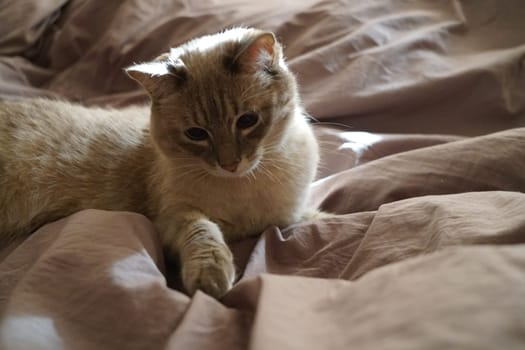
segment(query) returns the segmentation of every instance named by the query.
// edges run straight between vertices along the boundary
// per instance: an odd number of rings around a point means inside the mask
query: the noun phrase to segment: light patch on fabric
[[[47,350],[58,350],[65,349],[64,343],[57,332],[53,321],[50,317],[31,315],[9,315],[4,320],[0,326],[0,348],[7,350],[32,350],[36,349]]]
[[[148,287],[155,283],[159,283],[161,279],[162,275],[153,261],[144,248],[140,251],[132,254],[114,263],[110,269],[110,274],[113,282],[117,285],[121,287],[132,289]]]
[[[350,149],[358,155],[362,154],[363,151],[367,149],[374,144],[377,143],[383,139],[383,137],[379,135],[366,132],[345,132],[338,134],[342,139],[346,141],[340,147],[339,145],[339,150],[346,149]]]

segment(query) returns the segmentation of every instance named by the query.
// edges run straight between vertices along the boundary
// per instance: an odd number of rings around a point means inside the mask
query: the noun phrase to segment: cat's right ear
[[[280,47],[273,33],[269,32],[260,32],[247,43],[240,51],[234,61],[239,64],[242,71],[252,73],[274,65],[278,62],[280,53]]]
[[[177,65],[168,60],[154,60],[156,61],[133,65],[125,69],[126,73],[133,79],[140,83],[149,94],[153,96],[159,95],[167,89],[165,88],[172,88],[183,79],[183,73],[180,69],[184,66],[181,63]]]

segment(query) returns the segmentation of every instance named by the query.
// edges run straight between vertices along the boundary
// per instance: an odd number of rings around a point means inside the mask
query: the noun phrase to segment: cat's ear
[[[129,67],[125,70],[128,75],[139,83],[147,90],[149,94],[155,96],[169,88],[173,88],[185,78],[183,62],[173,62],[167,58],[167,55],[163,55],[153,61],[134,65]]]
[[[259,34],[249,41],[247,43],[241,50],[236,59],[236,63],[240,65],[242,71],[252,73],[273,65],[277,63],[278,59],[279,47],[274,34],[270,32],[264,32]]]
[[[140,64],[134,65],[125,69],[126,73],[132,78],[141,84],[150,94],[154,93],[162,79],[170,74],[166,64],[160,61],[158,62],[151,62]]]

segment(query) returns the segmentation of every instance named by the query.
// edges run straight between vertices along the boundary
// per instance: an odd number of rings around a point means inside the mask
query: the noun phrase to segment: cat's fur
[[[225,242],[262,232],[269,225],[285,226],[301,220],[308,212],[305,202],[318,163],[318,145],[301,109],[294,78],[284,62],[281,47],[272,34],[253,29],[239,28],[197,39],[179,47],[153,61],[128,68],[128,74],[143,85],[152,99],[151,107],[133,107],[119,110],[88,108],[66,102],[36,99],[0,103],[0,234],[4,239],[26,234],[47,222],[86,208],[141,212],[153,220],[166,247],[180,257],[184,287],[192,294],[198,288],[218,298],[231,287],[235,274],[232,256]],[[258,113],[258,123],[244,130],[237,127],[237,117],[250,112]],[[206,140],[193,141],[184,132],[191,127],[206,128],[209,134]]]

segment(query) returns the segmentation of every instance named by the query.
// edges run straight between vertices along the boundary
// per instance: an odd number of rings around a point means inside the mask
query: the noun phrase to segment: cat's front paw
[[[220,298],[232,287],[235,277],[235,270],[232,253],[225,244],[218,244],[210,247],[202,248],[202,250],[195,253],[191,258],[184,262],[182,269],[182,278],[184,286],[187,292],[192,296],[198,289],[215,298]]]

